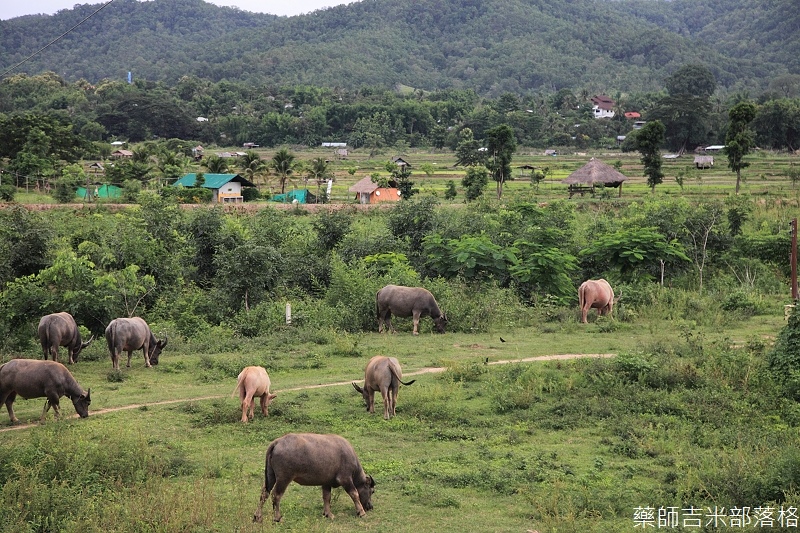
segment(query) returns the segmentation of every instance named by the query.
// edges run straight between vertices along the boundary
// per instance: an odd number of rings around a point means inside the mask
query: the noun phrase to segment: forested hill
[[[103,78],[124,79],[130,70],[135,77],[173,82],[187,74],[215,80],[228,79],[275,85],[301,84],[353,88],[368,85],[388,87],[403,85],[419,89],[468,88],[489,95],[569,88],[591,91],[645,91],[661,89],[664,78],[682,64],[697,62],[709,65],[721,87],[759,89],[779,74],[800,73],[800,18],[792,0],[764,0],[759,2],[676,0],[366,0],[295,17],[277,17],[215,6],[199,0],[117,0],[15,71],[34,74],[50,70],[71,81],[83,78],[93,83]],[[28,16],[0,22],[0,70],[15,65],[96,10],[98,5],[80,5],[51,16]]]

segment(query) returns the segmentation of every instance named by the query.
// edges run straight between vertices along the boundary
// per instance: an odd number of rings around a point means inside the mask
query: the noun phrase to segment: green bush
[[[785,394],[792,398],[800,400],[800,314],[796,307],[789,317],[787,324],[780,332],[777,338],[773,349],[769,354],[767,360],[768,367],[775,381],[781,384]]]
[[[0,201],[7,202],[13,202],[16,192],[16,188],[12,185],[0,185]]]

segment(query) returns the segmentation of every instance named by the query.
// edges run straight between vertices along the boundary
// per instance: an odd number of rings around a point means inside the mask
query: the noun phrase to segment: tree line
[[[505,92],[497,98],[480,97],[472,90],[403,93],[370,87],[353,90],[308,86],[257,87],[244,82],[216,82],[186,76],[174,85],[137,80],[131,84],[107,80],[93,86],[84,80],[72,84],[54,73],[12,76],[0,81],[0,127],[5,133],[0,139],[0,169],[15,177],[18,187],[27,180],[60,178],[66,166],[87,159],[105,160],[111,152],[110,140],[159,145],[125,163],[107,168],[108,178],[120,186],[127,180],[175,180],[183,173],[197,143],[213,146],[240,146],[251,142],[266,147],[289,146],[316,146],[325,141],[345,142],[351,147],[369,149],[371,157],[390,147],[402,150],[409,147],[453,151],[457,162],[465,166],[485,162],[490,168],[497,160],[496,133],[507,132],[505,146],[566,147],[574,149],[617,148],[622,137],[621,149],[636,150],[634,120],[624,116],[626,111],[636,110],[646,122],[660,121],[666,131],[654,148],[681,152],[706,144],[724,144],[729,131],[731,109],[745,101],[756,106],[747,126],[753,134],[752,146],[793,151],[800,142],[800,83],[790,86],[786,77],[776,78],[767,90],[754,99],[747,93],[734,93],[723,99],[712,71],[702,64],[686,64],[665,79],[665,88],[657,93],[615,94],[614,118],[594,119],[590,93],[568,90],[523,96]],[[498,184],[500,170],[491,170]],[[244,172],[253,161],[244,161]]]

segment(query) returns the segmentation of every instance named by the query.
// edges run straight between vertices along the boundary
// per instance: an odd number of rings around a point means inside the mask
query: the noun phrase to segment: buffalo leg
[[[46,419],[46,414],[52,405],[56,420],[60,418],[60,409],[59,400],[57,396],[55,399],[48,397],[45,403],[42,414],[40,419],[43,423]]]
[[[17,395],[16,392],[10,392],[6,398],[3,401],[5,404],[12,424],[19,422],[18,418],[15,415],[13,409],[13,404]]]
[[[396,410],[397,398],[399,390],[399,384],[394,382],[389,391],[390,405],[390,412],[391,416],[396,416]]]
[[[261,396],[260,403],[262,413],[265,417],[268,416],[268,410],[269,392],[266,392]]]
[[[415,311],[414,313],[413,311],[413,335],[418,335],[418,329],[420,317],[420,312]]]
[[[391,408],[389,394],[389,388],[381,386],[381,395],[383,400],[384,414],[384,419],[388,420],[390,418]]]
[[[330,507],[331,497],[331,486],[322,486],[323,508],[323,516],[328,518],[332,520],[334,516],[331,511]]]
[[[280,512],[280,500],[282,497],[288,486],[290,481],[288,480],[279,479],[277,480],[272,493],[272,500],[274,517],[273,518],[274,522],[280,522],[282,516]]]
[[[130,369],[132,356],[132,351],[128,351],[127,353],[128,355],[127,359],[127,363],[126,367]]]
[[[242,399],[242,417],[241,422],[246,423],[253,418],[253,401],[252,397],[249,393],[245,393],[244,397]]]
[[[355,486],[351,480],[342,485],[342,486],[350,496],[353,501],[355,505],[356,511],[358,516],[362,517],[366,515],[366,513],[360,500],[360,496]]]
[[[374,414],[374,392],[376,392],[372,389],[368,389],[368,411],[372,414]]]

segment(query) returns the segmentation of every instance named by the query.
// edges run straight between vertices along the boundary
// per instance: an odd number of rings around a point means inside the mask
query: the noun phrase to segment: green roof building
[[[213,190],[213,203],[239,203],[243,202],[242,187],[255,187],[255,184],[238,174],[223,174],[203,173],[204,182],[201,187]],[[177,187],[194,187],[197,180],[197,173],[190,173],[185,175],[175,182],[172,186]]]

